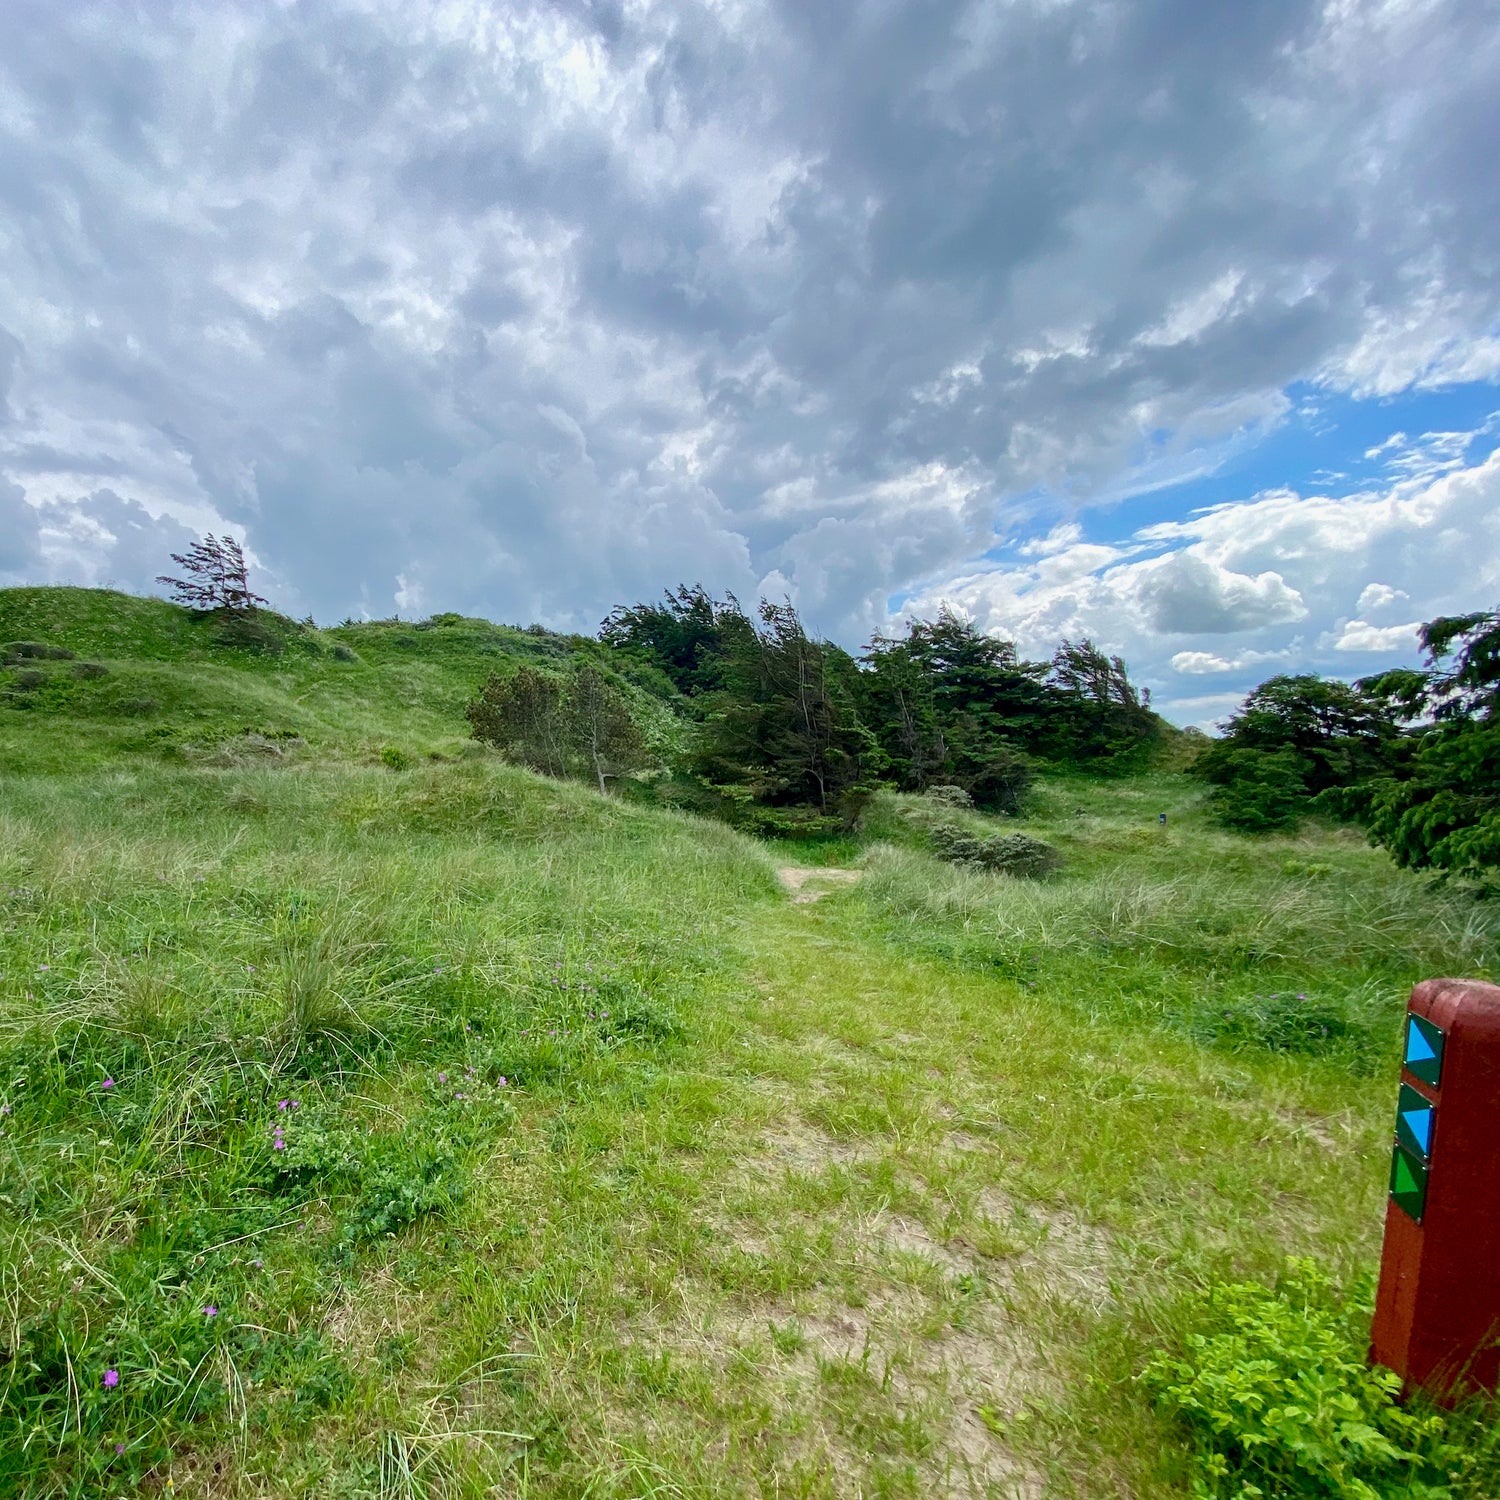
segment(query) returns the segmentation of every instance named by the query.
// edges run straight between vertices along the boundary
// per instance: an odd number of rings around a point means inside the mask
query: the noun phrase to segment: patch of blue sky
[[[1287,389],[1290,405],[1281,420],[1198,448],[1179,448],[1170,433],[1154,434],[1133,465],[1105,489],[1090,496],[1066,497],[1035,492],[1008,503],[1007,510],[1040,517],[1032,530],[1007,537],[984,555],[991,559],[1013,556],[1020,546],[1076,512],[1090,542],[1122,542],[1147,526],[1186,520],[1194,511],[1247,500],[1266,492],[1289,489],[1301,495],[1345,495],[1388,486],[1403,474],[1395,466],[1402,455],[1427,434],[1469,434],[1469,441],[1444,450],[1473,463],[1485,457],[1499,439],[1500,385],[1477,381],[1437,390],[1417,390],[1386,398],[1359,399],[1303,383]]]

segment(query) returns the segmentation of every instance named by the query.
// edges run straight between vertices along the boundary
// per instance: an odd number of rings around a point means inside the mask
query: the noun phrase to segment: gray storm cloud
[[[277,603],[324,617],[446,607],[590,628],[610,605],[691,578],[749,593],[767,579],[794,592],[814,625],[853,642],[886,620],[888,599],[968,576],[998,536],[1052,523],[1050,492],[1075,507],[1131,493],[1133,473],[1278,420],[1292,381],[1370,395],[1497,373],[1500,294],[1489,257],[1500,200],[1500,30],[1487,3],[973,4],[934,0],[875,5],[392,4],[25,6],[0,59],[0,222],[7,272],[0,287],[0,466],[30,504],[0,490],[0,571],[149,581],[182,529],[230,525],[244,536]],[[1169,568],[1134,603],[1157,633],[1228,631],[1295,617],[1298,598],[1277,567]]]

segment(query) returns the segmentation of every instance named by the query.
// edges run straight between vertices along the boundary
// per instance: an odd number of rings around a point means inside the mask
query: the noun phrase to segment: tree
[[[1357,685],[1311,675],[1279,675],[1258,686],[1223,726],[1222,744],[1235,750],[1290,751],[1301,761],[1307,791],[1314,794],[1330,787],[1346,786],[1386,768],[1399,730],[1389,705]]]
[[[564,689],[563,714],[568,748],[581,757],[592,771],[601,795],[607,791],[606,779],[643,765],[650,756],[644,738],[632,717],[623,694],[596,667],[584,663],[576,668]]]
[[[1421,627],[1420,636],[1429,667],[1421,674],[1405,670],[1363,680],[1358,686],[1375,698],[1399,705],[1406,717],[1428,720],[1414,735],[1415,749],[1408,762],[1344,800],[1344,810],[1364,819],[1371,840],[1386,848],[1399,865],[1467,879],[1491,888],[1500,883],[1500,611],[1439,618]]]
[[[1101,759],[1124,755],[1149,743],[1159,731],[1159,721],[1141,700],[1119,655],[1108,656],[1086,637],[1077,643],[1065,639],[1054,656],[1047,685],[1059,698],[1046,724],[1044,744],[1049,755],[1062,760]]]
[[[465,708],[473,737],[495,745],[511,760],[544,774],[562,778],[567,772],[565,749],[567,734],[563,701],[563,684],[558,677],[523,666],[508,678],[493,673],[477,698]]]
[[[793,605],[760,603],[760,627],[731,640],[723,664],[723,687],[710,698],[710,716],[695,766],[701,778],[721,793],[772,807],[812,807],[825,816],[848,808],[850,795],[865,789],[882,760],[878,746],[859,720],[850,684],[858,668],[845,652],[807,637]]]
[[[172,588],[176,596],[175,602],[204,611],[220,610],[236,614],[247,614],[259,607],[267,607],[267,600],[249,590],[247,565],[239,542],[230,535],[216,537],[210,534],[190,547],[187,553],[170,555],[188,576],[182,579],[160,574],[156,581]]]
[[[1049,704],[1042,683],[1047,665],[1020,661],[1012,643],[980,631],[973,622],[944,607],[935,620],[910,620],[905,638],[875,637],[865,653],[862,696],[867,722],[873,726],[901,786],[917,792],[939,783],[959,784],[983,809],[1011,814],[1019,813],[1030,778],[1030,765],[1021,747],[1034,743]]]
[[[714,600],[700,584],[665,591],[663,603],[616,607],[600,626],[599,637],[611,649],[627,653],[657,666],[683,695],[694,696],[722,688],[726,657],[735,646],[743,647],[754,635],[754,628],[731,593],[722,602]]]
[[[1306,674],[1274,676],[1254,689],[1237,712],[1219,726],[1223,735],[1200,751],[1191,770],[1212,785],[1209,808],[1222,823],[1249,833],[1292,827],[1305,812],[1320,810],[1349,816],[1351,789],[1388,774],[1405,752],[1397,718],[1390,704],[1356,684]]]
[[[595,781],[601,794],[607,790],[607,780],[643,765],[650,756],[624,695],[597,667],[581,662],[565,678],[523,667],[507,678],[494,673],[465,711],[474,737],[495,745],[507,758],[541,773],[560,778],[581,774]]]

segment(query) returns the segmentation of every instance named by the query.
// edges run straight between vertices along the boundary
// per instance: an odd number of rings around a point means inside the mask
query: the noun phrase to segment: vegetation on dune
[[[1401,1011],[1409,985],[1436,972],[1500,975],[1496,906],[1404,871],[1356,830],[1307,816],[1251,839],[1221,824],[1220,785],[1149,764],[1169,736],[1134,698],[1122,668],[1084,646],[1040,668],[977,640],[962,621],[921,622],[862,664],[808,638],[793,614],[750,617],[692,590],[614,615],[600,642],[448,616],[317,628],[257,610],[279,650],[227,640],[215,614],[90,590],[0,591],[0,861],[0,1493],[382,1496],[925,1495],[1453,1497],[1500,1490],[1493,1413],[1400,1404],[1364,1363],[1368,1281],[1378,1253]],[[1494,715],[1475,625],[1450,637],[1464,706],[1438,738],[1377,732],[1379,797],[1426,786]],[[502,728],[534,689],[567,751],[547,778],[501,759],[464,710],[488,702]],[[853,862],[863,878],[792,907],[774,880],[780,857]],[[1354,746],[1269,741],[1233,751],[1305,765],[1346,766]],[[567,698],[588,675],[600,721],[640,737],[607,752]],[[672,810],[673,800],[729,814],[774,841]],[[1095,745],[1093,776],[1059,768],[1059,745]],[[1030,708],[986,716],[990,692]],[[635,781],[643,743],[659,769]]]

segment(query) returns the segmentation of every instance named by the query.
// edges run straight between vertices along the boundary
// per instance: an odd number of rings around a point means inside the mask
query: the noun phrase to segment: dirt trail
[[[791,896],[793,904],[810,904],[819,900],[833,887],[854,885],[862,878],[863,871],[843,868],[783,866],[776,869],[777,878]]]

